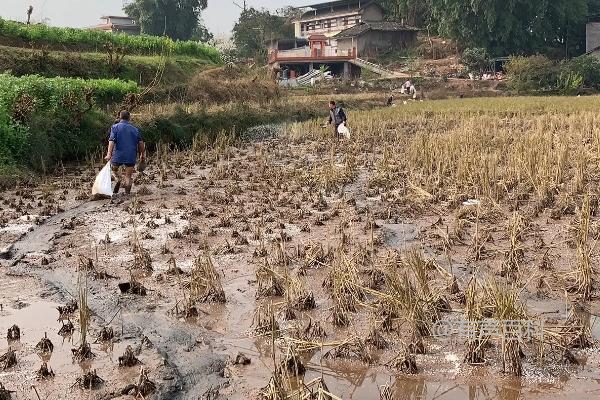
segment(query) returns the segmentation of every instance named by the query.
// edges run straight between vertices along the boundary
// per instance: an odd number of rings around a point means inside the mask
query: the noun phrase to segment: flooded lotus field
[[[599,220],[595,215],[596,202],[587,200],[559,218],[551,218],[552,209],[532,211],[525,204],[518,213],[507,204],[468,197],[430,199],[426,191],[415,190],[424,206],[414,207],[374,180],[383,150],[319,136],[297,134],[303,127],[294,126],[233,142],[223,136],[211,147],[198,146],[184,152],[159,147],[145,173],[137,175],[133,195],[93,201],[88,199],[89,186],[100,166],[70,170],[36,188],[24,187],[2,193],[0,216],[0,399],[110,399],[114,398],[179,399],[573,399],[591,399],[600,396],[600,353],[595,345],[600,335],[600,305],[595,299],[595,271],[588,287],[584,278],[569,275],[582,256],[597,261],[593,251]],[[531,321],[534,334],[515,338],[500,331],[481,333],[481,321]],[[440,326],[461,326],[470,321],[478,334],[440,334]]]

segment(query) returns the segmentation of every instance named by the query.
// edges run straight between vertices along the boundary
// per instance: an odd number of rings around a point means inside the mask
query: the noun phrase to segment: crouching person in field
[[[122,184],[126,194],[130,194],[133,182],[132,177],[137,160],[139,154],[140,163],[145,163],[145,144],[140,133],[139,129],[130,123],[130,113],[127,111],[121,111],[119,115],[119,121],[111,127],[107,154],[105,158],[106,161],[111,161],[111,165],[117,181],[113,193],[117,194]]]
[[[341,107],[337,106],[335,101],[329,101],[329,116],[328,123],[333,126],[334,134],[334,138],[340,140],[340,135],[338,131],[340,124],[346,124],[347,120],[347,117],[344,111]]]

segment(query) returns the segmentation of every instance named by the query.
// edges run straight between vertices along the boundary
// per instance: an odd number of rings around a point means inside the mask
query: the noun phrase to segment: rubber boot
[[[119,192],[121,185],[121,181],[117,181],[113,190],[113,194],[117,194]]]

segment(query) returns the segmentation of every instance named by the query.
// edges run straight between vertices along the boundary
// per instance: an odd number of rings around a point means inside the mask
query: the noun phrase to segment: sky
[[[47,19],[49,24],[55,26],[86,27],[98,24],[100,15],[121,15],[122,0],[0,0],[0,16],[4,18],[22,21],[26,20],[26,11],[29,5],[34,6],[33,20],[37,22]],[[228,35],[231,31],[235,22],[239,16],[240,10],[231,0],[208,0],[208,7],[203,14],[204,22],[211,32],[218,36]],[[289,5],[306,5],[311,0],[247,0],[247,7],[264,8],[272,10]],[[239,5],[243,4],[243,0],[235,0]]]

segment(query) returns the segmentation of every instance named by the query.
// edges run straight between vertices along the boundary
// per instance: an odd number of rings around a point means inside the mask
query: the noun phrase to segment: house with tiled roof
[[[313,4],[303,7],[304,12],[294,21],[296,38],[292,39],[270,40],[268,44],[268,61],[273,70],[289,71],[289,76],[303,75],[315,69],[326,67],[333,75],[348,78],[359,76],[362,68],[369,64],[359,58],[372,56],[393,50],[410,48],[416,44],[418,29],[407,26],[399,22],[385,21],[382,7],[375,0],[337,0]]]
[[[141,27],[140,26],[135,19],[127,16],[114,16],[111,15],[107,16],[102,16],[100,19],[104,22],[91,28],[94,29],[115,33],[123,33],[131,35],[139,35],[141,31]]]
[[[340,32],[334,36],[337,46],[338,51],[344,52],[351,49],[361,56],[371,56],[386,52],[393,50],[401,50],[410,48],[416,45],[418,28],[410,27],[398,22],[384,21],[366,21]]]
[[[352,27],[366,21],[379,21],[383,20],[383,9],[375,0],[337,0],[332,1],[308,5],[302,8],[306,10],[301,16],[294,21],[296,38],[307,38],[313,35],[323,35],[328,37],[332,37],[344,30]]]

